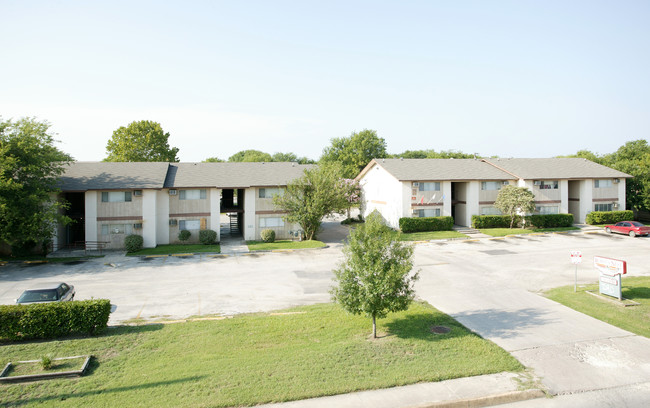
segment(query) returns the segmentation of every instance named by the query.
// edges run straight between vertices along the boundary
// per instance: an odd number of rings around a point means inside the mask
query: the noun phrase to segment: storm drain
[[[482,251],[479,251],[490,255],[506,255],[515,254],[517,253],[512,251],[506,250],[486,250]]]

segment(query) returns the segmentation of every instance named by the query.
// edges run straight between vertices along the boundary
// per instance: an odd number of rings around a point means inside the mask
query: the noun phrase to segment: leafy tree
[[[419,278],[418,273],[411,274],[413,266],[413,247],[394,239],[392,231],[385,226],[377,213],[372,213],[367,218],[366,222],[351,232],[348,242],[343,249],[344,261],[333,273],[338,284],[331,292],[335,301],[339,303],[347,311],[354,314],[363,314],[372,318],[372,335],[376,339],[376,318],[383,318],[390,312],[406,310],[414,297],[414,282]]]
[[[211,157],[204,160],[202,161],[205,163],[212,163],[221,162],[225,162],[225,160],[220,159],[217,157]]]
[[[33,118],[24,118],[17,121],[0,121],[0,220],[0,240],[12,246],[13,255],[31,249],[39,243],[45,244],[54,236],[56,222],[67,223],[70,219],[61,215],[59,211],[66,207],[64,203],[56,201],[52,197],[58,190],[59,177],[64,171],[65,165],[73,159],[55,147],[53,135],[49,130],[50,124],[46,122],[40,122]]]
[[[650,146],[646,140],[637,140],[627,142],[615,152],[605,156],[605,164],[615,169],[634,176],[626,181],[626,203],[629,208],[633,208],[639,210],[650,210]]]
[[[323,162],[339,162],[343,167],[343,171],[341,177],[350,179],[356,177],[363,168],[374,158],[383,158],[387,157],[385,140],[377,136],[377,131],[366,129],[360,132],[354,132],[349,137],[335,138],[331,139],[331,146],[324,149],[320,161]]]
[[[298,223],[304,231],[306,239],[310,240],[315,239],[323,218],[331,213],[343,211],[348,205],[345,193],[340,187],[340,166],[335,164],[323,164],[305,170],[303,176],[290,182],[282,195],[274,196],[273,203],[288,214],[284,217],[285,221]]]
[[[356,204],[360,203],[361,191],[361,187],[358,181],[354,179],[339,179],[339,187],[342,191],[344,195],[346,203],[347,215],[347,219],[351,219],[351,207]]]
[[[107,156],[103,161],[114,162],[178,162],[177,156],[179,148],[170,148],[168,141],[170,134],[164,132],[160,124],[156,122],[145,120],[141,121],[134,121],[125,127],[123,126],[114,131],[112,136],[107,145]]]
[[[295,154],[291,152],[285,153],[278,152],[273,154],[272,159],[273,162],[296,162],[300,164],[312,164],[316,162],[306,157],[299,157]]]
[[[481,157],[477,153],[473,154],[467,154],[459,151],[451,150],[437,152],[431,148],[426,150],[408,150],[401,153],[392,155],[392,157],[397,158],[403,158],[422,159],[427,158],[431,159],[436,158],[456,158],[460,159],[465,158],[470,158]]]
[[[523,215],[527,213],[531,213],[535,211],[535,206],[534,202],[535,198],[533,193],[525,187],[519,187],[508,185],[501,189],[496,199],[494,204],[496,208],[506,215],[510,215],[511,219],[510,228],[512,228],[517,215],[519,214]]]
[[[228,162],[273,162],[272,157],[270,154],[257,150],[245,150],[238,152],[228,158]]]

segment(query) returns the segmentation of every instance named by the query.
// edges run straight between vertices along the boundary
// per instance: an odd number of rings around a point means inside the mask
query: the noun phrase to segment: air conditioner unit
[[[135,223],[134,225],[133,223],[133,228],[136,229],[142,229],[142,223]]]
[[[174,219],[170,219],[169,221],[169,225],[172,226],[174,226],[178,224],[178,220]]]
[[[504,185],[508,185],[509,183],[509,181],[503,181],[502,185],[503,184]]]
[[[412,213],[413,215],[418,214],[418,209],[412,209]]]
[[[413,182],[412,185],[414,187],[419,187],[419,182]]]
[[[535,180],[534,183],[535,186],[539,186],[541,185],[541,181],[539,180]]]
[[[134,190],[133,193],[134,196],[142,196],[142,190]]]
[[[620,179],[616,178],[612,181],[616,184],[620,182]]]
[[[177,190],[175,189],[170,189],[169,191],[169,195],[177,195]]]
[[[613,203],[613,206],[611,206],[615,209],[619,208],[619,203]]]

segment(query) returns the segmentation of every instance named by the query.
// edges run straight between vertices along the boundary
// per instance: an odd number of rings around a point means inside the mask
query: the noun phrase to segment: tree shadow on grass
[[[171,385],[180,383],[195,382],[204,378],[206,376],[192,376],[171,380],[154,382],[142,384],[96,390],[83,392],[68,393],[25,399],[19,399],[12,401],[4,401],[8,406],[15,405],[20,405],[32,403],[42,403],[52,401],[54,400],[59,401],[75,398],[82,398],[95,395],[116,393],[133,391],[144,392],[149,389],[158,387]]]
[[[403,318],[398,318],[386,323],[385,325],[390,335],[405,339],[415,339],[431,341],[474,335],[469,330],[449,316],[439,314],[420,312],[422,313],[410,314]],[[450,333],[440,334],[433,334],[432,327],[441,326],[451,329]]]

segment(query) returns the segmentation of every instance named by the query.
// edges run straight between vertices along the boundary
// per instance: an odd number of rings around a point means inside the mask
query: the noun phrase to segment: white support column
[[[559,211],[560,214],[569,214],[569,180],[559,180],[560,196],[561,201]]]
[[[255,240],[256,236],[256,216],[255,211],[256,194],[257,188],[252,187],[245,189],[244,202],[244,240]]]
[[[618,185],[618,200],[619,206],[618,210],[621,211],[625,211],[626,209],[626,180],[625,178],[621,178]]]
[[[220,221],[221,199],[221,189],[213,188],[208,191],[210,191],[210,228],[217,233],[217,242],[220,242]]]
[[[442,187],[442,193],[443,205],[442,216],[452,216],[452,202],[451,198],[452,194],[452,181],[441,181]]]
[[[466,206],[466,213],[465,226],[471,226],[471,219],[472,215],[480,215],[479,210],[479,204],[480,186],[479,181],[471,181],[467,183]]]
[[[579,219],[575,221],[579,223],[585,223],[587,214],[594,210],[593,199],[593,183],[594,183],[592,179],[580,180],[580,189],[579,204],[580,212]]]
[[[85,241],[97,241],[98,239],[97,210],[97,205],[98,195],[97,191],[85,191]]]
[[[142,203],[142,211],[143,223],[142,235],[144,240],[143,245],[144,248],[155,248],[157,244],[157,192],[156,190],[148,189],[143,190]]]

